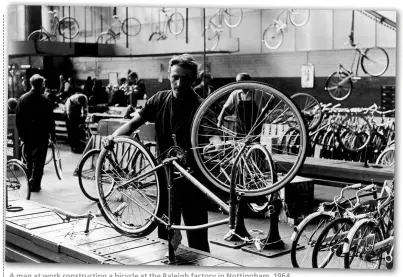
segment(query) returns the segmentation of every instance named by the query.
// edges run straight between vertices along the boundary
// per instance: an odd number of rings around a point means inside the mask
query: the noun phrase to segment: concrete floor
[[[73,213],[82,214],[90,211],[97,212],[97,207],[95,203],[87,199],[82,193],[79,187],[77,177],[73,176],[73,172],[80,160],[81,154],[74,154],[70,152],[68,146],[60,145],[63,164],[63,181],[58,180],[52,162],[45,166],[44,175],[42,183],[42,191],[38,193],[32,193],[30,200],[50,206],[54,206]],[[290,259],[290,254],[281,255],[274,258],[269,258],[246,252],[240,249],[233,249],[221,246],[211,243],[210,245],[212,254],[223,257],[241,265],[249,267],[279,267],[288,268],[292,267]],[[254,218],[245,218],[245,225],[247,230],[256,229],[261,229],[267,233],[270,221],[266,218],[252,219]],[[223,236],[228,230],[228,225],[220,226],[209,229],[209,235],[210,241],[221,241]],[[338,188],[334,188],[325,187],[318,189],[315,188],[315,195],[319,196],[321,199],[326,198],[330,199],[341,190]],[[290,238],[292,231],[290,224],[283,223],[279,223],[279,232],[282,239],[288,246],[290,243]],[[213,212],[209,212],[209,219],[225,218],[225,215]],[[185,232],[183,232],[183,239],[182,244],[187,245]],[[156,236],[156,232],[154,232],[149,236]]]

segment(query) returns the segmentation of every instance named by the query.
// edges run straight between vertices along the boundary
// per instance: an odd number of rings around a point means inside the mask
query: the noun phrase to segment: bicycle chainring
[[[175,157],[178,158],[178,161],[183,164],[186,164],[187,159],[187,155],[186,151],[184,151],[181,147],[177,146],[172,146],[168,149],[167,154],[167,158]]]

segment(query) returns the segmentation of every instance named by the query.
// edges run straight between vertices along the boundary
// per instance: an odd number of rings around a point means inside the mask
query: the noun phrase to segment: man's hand
[[[112,149],[114,144],[113,137],[114,136],[110,135],[106,137],[105,137],[102,142],[102,146],[107,149],[109,150]]]

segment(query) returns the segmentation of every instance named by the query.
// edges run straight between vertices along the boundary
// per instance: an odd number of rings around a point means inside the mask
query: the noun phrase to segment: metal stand
[[[13,208],[13,206],[8,204],[8,193],[7,184],[6,187],[6,211],[9,212],[18,212],[23,210],[23,208],[18,206],[14,206]]]
[[[278,193],[276,192],[271,196],[269,209],[267,213],[270,221],[270,225],[268,234],[266,238],[262,241],[264,245],[260,251],[253,245],[242,247],[242,250],[251,253],[259,255],[266,257],[271,258],[286,254],[291,252],[291,245],[283,242],[280,236],[278,224],[279,220],[279,215],[283,205]]]
[[[364,163],[363,167],[365,168],[369,168],[370,166],[368,164],[367,156],[368,146],[365,146],[364,159]]]

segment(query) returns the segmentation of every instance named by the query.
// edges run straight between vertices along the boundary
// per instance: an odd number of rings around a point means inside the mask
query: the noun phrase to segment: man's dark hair
[[[44,78],[42,76],[38,74],[34,74],[30,79],[31,80],[29,80],[33,88],[36,88],[34,89],[38,90],[42,87],[44,80]]]
[[[199,73],[199,76],[202,81],[204,78],[205,77],[211,79],[212,79],[212,76],[210,72],[206,71],[203,71]]]
[[[119,81],[119,85],[120,85],[124,84],[127,80],[127,79],[123,77],[124,78],[120,78]]]
[[[187,54],[183,54],[181,55],[173,56],[169,62],[169,68],[168,72],[170,72],[172,66],[177,65],[178,65],[184,68],[191,70],[193,80],[196,80],[197,77],[198,65],[195,60],[191,55]]]
[[[136,72],[130,72],[128,75],[128,77],[138,79],[138,76]]]
[[[239,81],[246,81],[251,80],[251,78],[249,74],[247,73],[241,73],[237,74],[237,79],[239,79]]]

